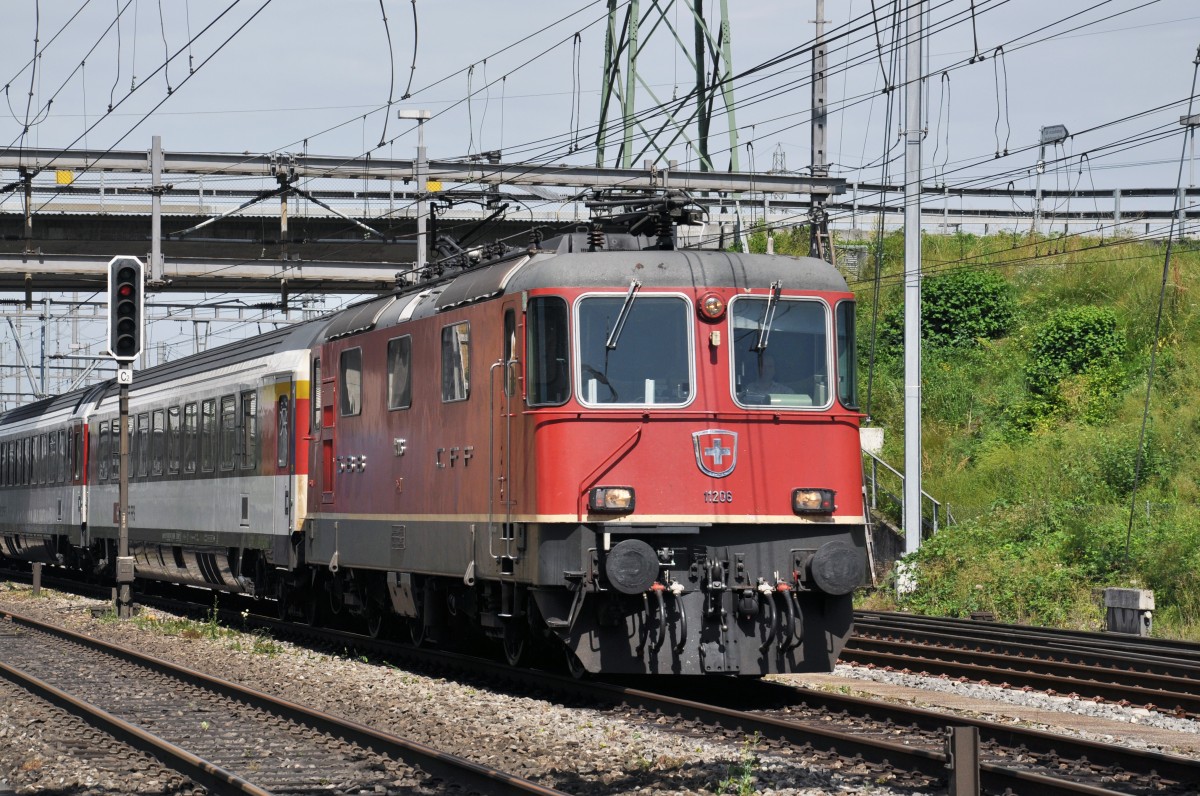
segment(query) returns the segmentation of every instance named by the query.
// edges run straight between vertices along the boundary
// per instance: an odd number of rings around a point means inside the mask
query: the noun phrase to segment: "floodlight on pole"
[[[417,121],[418,138],[417,157],[415,178],[417,183],[418,205],[417,224],[418,228],[416,269],[418,274],[425,269],[427,258],[426,233],[426,202],[427,160],[423,134],[423,123],[431,118],[431,112],[423,109],[398,109],[397,119]]]
[[[1033,232],[1036,234],[1040,232],[1042,197],[1041,188],[1041,176],[1045,169],[1045,149],[1048,144],[1058,144],[1066,140],[1070,135],[1065,125],[1058,124],[1041,127],[1039,135],[1040,149],[1037,172],[1035,192],[1036,196],[1033,220]]]
[[[1181,116],[1179,121],[1182,126],[1188,128],[1187,133],[1190,137],[1189,176],[1189,188],[1195,187],[1194,165],[1195,155],[1195,135],[1196,127],[1200,125],[1200,113],[1188,116]],[[1200,60],[1200,54],[1196,57]]]

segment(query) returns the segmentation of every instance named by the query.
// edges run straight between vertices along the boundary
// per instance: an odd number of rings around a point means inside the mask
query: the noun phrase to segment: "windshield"
[[[812,300],[780,299],[768,317],[768,298],[744,297],[733,300],[730,315],[732,327],[734,395],[740,404],[752,406],[813,407],[826,405],[829,399],[828,388],[829,356],[825,304]],[[765,347],[759,348],[763,327],[769,316],[770,325]]]
[[[650,296],[640,294],[628,305],[624,295],[589,296],[579,301],[577,308],[579,365],[576,375],[580,400],[589,405],[641,405],[656,404],[681,405],[690,401],[693,396],[691,338],[691,304],[681,297]],[[624,306],[627,314],[614,348],[606,347]]]

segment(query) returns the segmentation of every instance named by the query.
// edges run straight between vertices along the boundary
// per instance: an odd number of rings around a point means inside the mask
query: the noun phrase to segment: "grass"
[[[928,275],[964,267],[993,269],[1005,276],[1017,303],[1014,321],[1005,335],[961,350],[923,349],[923,489],[950,507],[960,524],[944,529],[917,554],[918,591],[900,601],[887,591],[859,597],[863,605],[963,616],[974,610],[993,610],[1001,620],[1096,629],[1103,616],[1093,592],[1106,585],[1152,588],[1156,596],[1155,635],[1200,640],[1200,406],[1194,397],[1200,390],[1200,249],[1194,241],[1176,245],[1167,274],[1161,322],[1156,331],[1165,255],[1163,244],[1095,238],[1043,238],[1004,234],[987,236],[923,236],[924,269]],[[1085,305],[1112,312],[1125,345],[1099,375],[1086,373],[1062,379],[1050,401],[1037,407],[1025,376],[1032,344],[1043,322],[1055,312]],[[876,360],[869,413],[886,434],[883,457],[894,464],[903,461],[903,363],[885,354]],[[879,317],[902,304],[902,235],[884,238]],[[868,259],[858,283],[860,351],[868,351],[874,295],[873,259]],[[1152,350],[1155,365],[1144,447],[1139,451]],[[869,370],[863,354],[861,395],[865,398]]]
[[[181,617],[162,616],[150,611],[144,611],[134,616],[130,621],[140,630],[188,639],[206,639],[210,641],[224,641],[231,650],[272,657],[283,652],[285,648],[263,630],[246,631],[233,628],[220,623],[218,599],[214,596],[213,604],[202,621]],[[100,617],[103,622],[120,622],[114,607]],[[248,612],[242,612],[243,623],[248,616]]]

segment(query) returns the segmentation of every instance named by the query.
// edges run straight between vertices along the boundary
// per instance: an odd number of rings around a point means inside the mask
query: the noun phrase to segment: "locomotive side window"
[[[233,470],[237,442],[238,442],[236,423],[235,396],[231,395],[225,395],[220,398],[220,424],[219,428],[220,438],[219,462],[221,471]]]
[[[836,314],[838,398],[845,407],[858,408],[857,381],[857,364],[855,334],[855,303],[851,301],[843,301],[837,305]]]
[[[151,474],[155,476],[162,476],[165,454],[165,410],[159,409],[152,412],[151,441]]]
[[[167,409],[167,469],[169,474],[177,474],[180,470],[181,440],[180,406],[172,406]]]
[[[106,421],[100,423],[98,433],[99,438],[98,449],[98,480],[103,481],[107,480],[109,476],[110,448],[110,444],[109,423]]]
[[[207,399],[202,402],[200,418],[201,424],[200,428],[201,438],[201,469],[206,472],[212,472],[215,466],[216,450],[215,403],[215,399]]]
[[[568,312],[566,302],[558,297],[536,297],[529,300],[526,313],[527,335],[526,377],[527,393],[527,402],[530,406],[561,405],[570,397]]]
[[[341,416],[352,416],[359,415],[362,410],[362,353],[361,348],[351,348],[341,352],[339,359],[339,411]]]
[[[254,469],[257,464],[257,444],[258,440],[257,425],[257,397],[255,391],[251,390],[241,393],[241,465],[243,469]]]
[[[411,335],[389,340],[387,348],[387,404],[389,410],[406,409],[411,407]]]
[[[185,472],[195,474],[197,466],[198,440],[198,406],[194,401],[185,405],[184,410],[183,427],[184,433],[183,456]]]
[[[505,395],[510,397],[516,394],[518,384],[515,354],[516,346],[516,325],[515,312],[511,308],[504,313],[504,329],[503,352],[502,356],[504,373],[504,389]]]
[[[826,305],[820,301],[759,297],[739,297],[731,302],[730,313],[734,394],[739,405],[800,408],[826,406],[829,402],[829,353]]]
[[[470,354],[469,346],[470,340],[470,327],[468,321],[442,327],[441,340],[441,393],[443,402],[463,401],[469,397]]]
[[[581,402],[590,405],[684,405],[692,399],[692,315],[690,303],[680,297],[635,295],[632,291],[627,295],[588,296],[580,300],[576,309],[579,359],[577,385]]]

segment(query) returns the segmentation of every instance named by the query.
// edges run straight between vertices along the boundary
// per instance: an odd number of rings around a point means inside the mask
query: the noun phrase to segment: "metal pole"
[[[41,315],[40,344],[39,379],[39,391],[40,395],[47,395],[46,386],[46,342],[47,326],[50,320],[49,314],[50,310],[49,298],[44,296],[43,301],[43,309]]]
[[[827,122],[826,65],[826,47],[824,41],[824,0],[816,0],[815,35],[812,66],[812,108],[810,166],[813,176],[828,177],[826,128]],[[810,245],[809,256],[832,261],[826,246],[832,243],[829,239],[825,197],[813,196],[810,214]]]
[[[119,618],[126,619],[132,616],[132,598],[133,562],[129,555],[128,517],[129,507],[129,383],[130,379],[119,377],[119,459],[120,463],[118,505],[118,544],[116,574],[118,589],[117,609]],[[131,365],[123,363],[119,367],[131,375]]]
[[[1036,169],[1035,194],[1036,195],[1032,226],[1032,230],[1034,234],[1040,234],[1041,211],[1042,205],[1041,176],[1044,169],[1045,143],[1043,142],[1040,147],[1039,160]]]
[[[418,119],[418,145],[417,174],[418,206],[417,270],[419,275],[424,269],[427,261],[426,221],[427,158],[423,134],[424,119]]]
[[[623,103],[623,125],[622,164],[624,168],[630,168],[633,160],[632,141],[634,118],[634,106],[635,102],[639,23],[639,0],[630,0],[629,16],[628,45]]]
[[[923,0],[910,0],[908,9],[906,54],[905,205],[904,377],[905,381],[904,413],[905,451],[904,510],[905,554],[915,553],[921,542],[922,449],[921,444],[921,275],[922,259],[921,244],[922,120],[921,116],[922,26]]]
[[[163,190],[162,175],[164,164],[164,160],[160,136],[152,136],[151,163],[152,182],[151,186],[152,206],[152,222],[150,268],[150,279],[148,283],[160,285],[165,282],[165,269],[161,247],[161,199]]]

